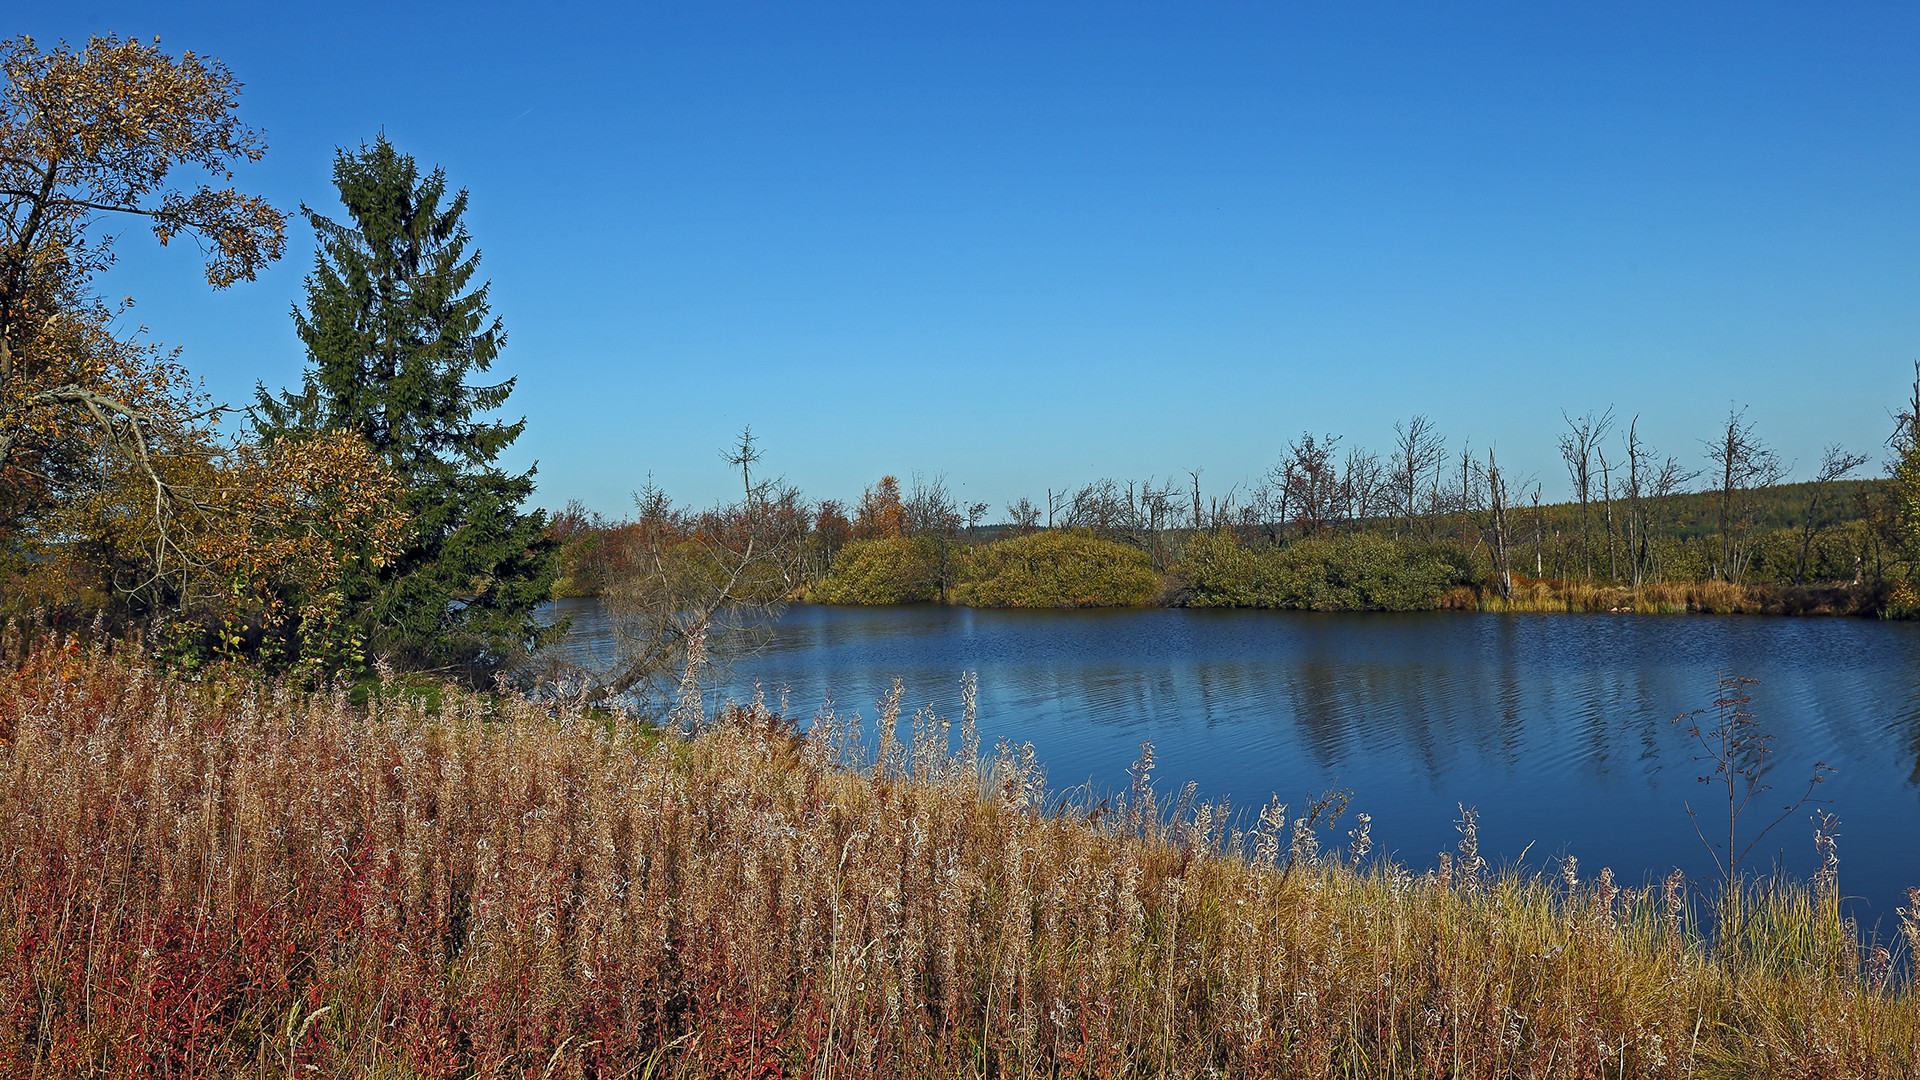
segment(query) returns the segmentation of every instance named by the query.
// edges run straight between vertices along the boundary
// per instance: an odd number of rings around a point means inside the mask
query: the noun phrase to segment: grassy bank
[[[1533,582],[1517,581],[1511,598],[1504,599],[1491,592],[1475,591],[1472,606],[1485,611],[1674,614],[1854,615],[1863,617],[1881,612],[1887,604],[1889,589],[1866,586],[1800,586],[1784,584],[1738,584],[1716,581],[1648,584],[1637,588],[1581,582]]]
[[[906,745],[870,732],[878,763],[853,769],[857,719],[831,720],[805,738],[751,707],[681,737],[447,690],[435,715],[410,696],[375,697],[369,708],[229,677],[188,684],[76,649],[39,653],[0,683],[0,948],[13,958],[0,985],[0,1070],[18,1076],[1300,1076],[1911,1077],[1920,1066],[1920,999],[1912,993],[1907,953],[1861,957],[1831,898],[1788,885],[1750,889],[1742,935],[1703,941],[1674,890],[1490,873],[1471,847],[1424,875],[1360,855],[1365,828],[1343,848],[1281,807],[1239,820],[1210,805],[1154,810],[1146,787],[1104,809],[1051,812],[1030,755],[1008,747],[993,762],[944,752],[945,725],[922,716]]]

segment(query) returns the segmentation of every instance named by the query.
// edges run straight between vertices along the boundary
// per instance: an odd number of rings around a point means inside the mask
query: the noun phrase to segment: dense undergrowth
[[[830,573],[806,593],[810,601],[830,604],[879,605],[946,600],[973,607],[1133,607],[1151,602],[1163,585],[1145,552],[1074,530],[1047,530],[970,548],[931,537],[899,537],[852,541],[835,556]]]
[[[950,753],[946,722],[924,714],[901,721],[916,737],[894,741],[897,693],[862,744],[858,717],[824,717],[804,736],[756,705],[705,718],[688,702],[665,730],[446,689],[432,713],[418,695],[384,690],[357,709],[343,692],[310,695],[234,673],[185,681],[71,645],[8,663],[0,697],[0,951],[0,1071],[14,1076],[1044,1076],[1905,1077],[1920,1071],[1920,1005],[1908,968],[1920,925],[1904,923],[1905,946],[1862,956],[1830,886],[1747,885],[1740,934],[1703,939],[1680,883],[1623,889],[1607,872],[1585,879],[1493,873],[1479,861],[1468,816],[1461,853],[1422,875],[1370,857],[1364,819],[1337,850],[1322,818],[1276,806],[1243,818],[1191,799],[1157,810],[1144,783],[1103,807],[1056,805],[1024,748],[978,757],[969,714]]]
[[[1469,586],[1476,576],[1469,552],[1455,544],[1406,542],[1364,533],[1306,539],[1284,546],[1251,547],[1224,533],[1197,536],[1186,544],[1178,569],[1189,588],[1191,605],[1317,610],[1426,610],[1437,608],[1453,589]]]
[[[1173,605],[1328,611],[1421,611],[1441,608],[1517,612],[1593,612],[1910,616],[1920,604],[1901,605],[1888,584],[1796,584],[1790,581],[1732,582],[1711,579],[1652,582],[1637,586],[1582,578],[1538,580],[1516,574],[1512,595],[1503,598],[1494,587],[1489,553],[1451,539],[1415,539],[1368,532],[1331,532],[1283,543],[1250,543],[1229,531],[1196,533],[1184,541],[1172,566],[1158,572],[1146,551],[1077,530],[1046,530],[972,546],[922,536],[852,541],[835,556],[829,573],[800,593],[811,602],[850,605],[944,602],[976,607],[1056,608]]]
[[[851,541],[833,557],[831,572],[807,592],[807,599],[816,603],[855,605],[884,605],[935,601],[941,598],[943,542],[935,538],[894,537]]]
[[[1153,600],[1162,583],[1145,552],[1077,531],[1046,531],[1004,540],[977,548],[969,556],[962,581],[954,595],[954,602],[977,607],[1097,607],[1140,606]]]

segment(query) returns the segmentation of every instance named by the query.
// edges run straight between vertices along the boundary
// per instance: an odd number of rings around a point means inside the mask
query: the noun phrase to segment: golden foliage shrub
[[[1140,606],[1152,601],[1161,584],[1146,552],[1095,537],[1086,531],[1046,531],[992,543],[970,551],[954,601],[972,607],[1063,608]]]
[[[893,536],[888,538],[851,541],[836,554],[830,574],[807,592],[808,602],[847,605],[885,605],[927,602],[939,599],[943,566],[942,540]]]
[[[1249,547],[1230,534],[1202,534],[1188,541],[1177,569],[1190,588],[1190,606],[1348,611],[1371,610],[1430,610],[1447,604],[1455,588],[1471,584],[1475,573],[1466,552],[1457,545],[1443,543],[1424,544],[1365,533],[1323,535],[1278,546]]]

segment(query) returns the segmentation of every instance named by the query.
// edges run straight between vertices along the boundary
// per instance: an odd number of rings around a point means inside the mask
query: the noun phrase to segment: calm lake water
[[[1712,835],[1713,792],[1695,779],[1711,770],[1674,716],[1710,705],[1721,674],[1754,676],[1753,709],[1776,737],[1767,793],[1746,814],[1749,834],[1798,797],[1817,759],[1836,768],[1817,793],[1840,819],[1841,886],[1864,930],[1893,934],[1904,888],[1920,885],[1920,626],[1867,620],[1635,615],[1342,614],[1180,610],[992,611],[928,606],[869,608],[794,607],[781,620],[771,647],[734,667],[727,692],[744,697],[757,680],[772,699],[785,687],[793,714],[807,718],[831,695],[838,711],[876,716],[875,702],[898,676],[905,682],[904,713],[926,704],[958,720],[960,673],[977,671],[982,738],[1032,742],[1054,792],[1086,782],[1101,790],[1121,789],[1145,739],[1156,746],[1156,786],[1164,798],[1196,780],[1202,797],[1256,810],[1274,792],[1292,803],[1333,786],[1353,791],[1352,811],[1371,813],[1376,847],[1421,870],[1455,847],[1458,803],[1479,809],[1482,853],[1496,863],[1577,855],[1584,878],[1609,865],[1626,884],[1639,884],[1678,865],[1696,880],[1712,876],[1711,864],[1685,813],[1689,799]],[[1807,808],[1777,827],[1749,858],[1756,872],[1778,865],[1803,878],[1816,868]],[[568,650],[585,659],[608,647],[594,601],[566,601],[555,612],[576,619]]]

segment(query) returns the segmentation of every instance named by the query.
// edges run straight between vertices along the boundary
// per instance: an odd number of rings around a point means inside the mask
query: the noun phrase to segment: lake
[[[769,648],[737,664],[717,694],[748,695],[756,681],[804,720],[827,700],[868,719],[895,676],[905,681],[904,714],[927,704],[958,721],[960,674],[978,672],[982,741],[1032,742],[1054,792],[1080,784],[1121,790],[1145,739],[1156,747],[1156,786],[1164,800],[1193,780],[1203,797],[1254,811],[1273,793],[1299,807],[1306,796],[1338,786],[1354,793],[1349,813],[1371,813],[1375,846],[1419,871],[1456,846],[1459,803],[1479,810],[1482,853],[1496,865],[1521,859],[1536,868],[1571,853],[1587,878],[1606,866],[1634,886],[1679,866],[1697,881],[1713,877],[1712,865],[1685,812],[1690,800],[1708,833],[1725,828],[1725,801],[1695,779],[1712,771],[1675,716],[1711,705],[1720,675],[1754,676],[1752,709],[1776,739],[1764,793],[1741,821],[1748,836],[1798,798],[1817,760],[1835,768],[1816,794],[1840,820],[1840,886],[1863,930],[1893,934],[1904,889],[1920,885],[1920,625],[1851,619],[1606,615],[1348,614],[1189,610],[1011,611],[938,607],[840,608],[799,605],[782,616]],[[1755,872],[1780,866],[1803,878],[1817,869],[1807,807],[1778,826],[1749,857]],[[609,647],[595,601],[561,601],[554,613],[576,620],[567,651],[586,661]]]

